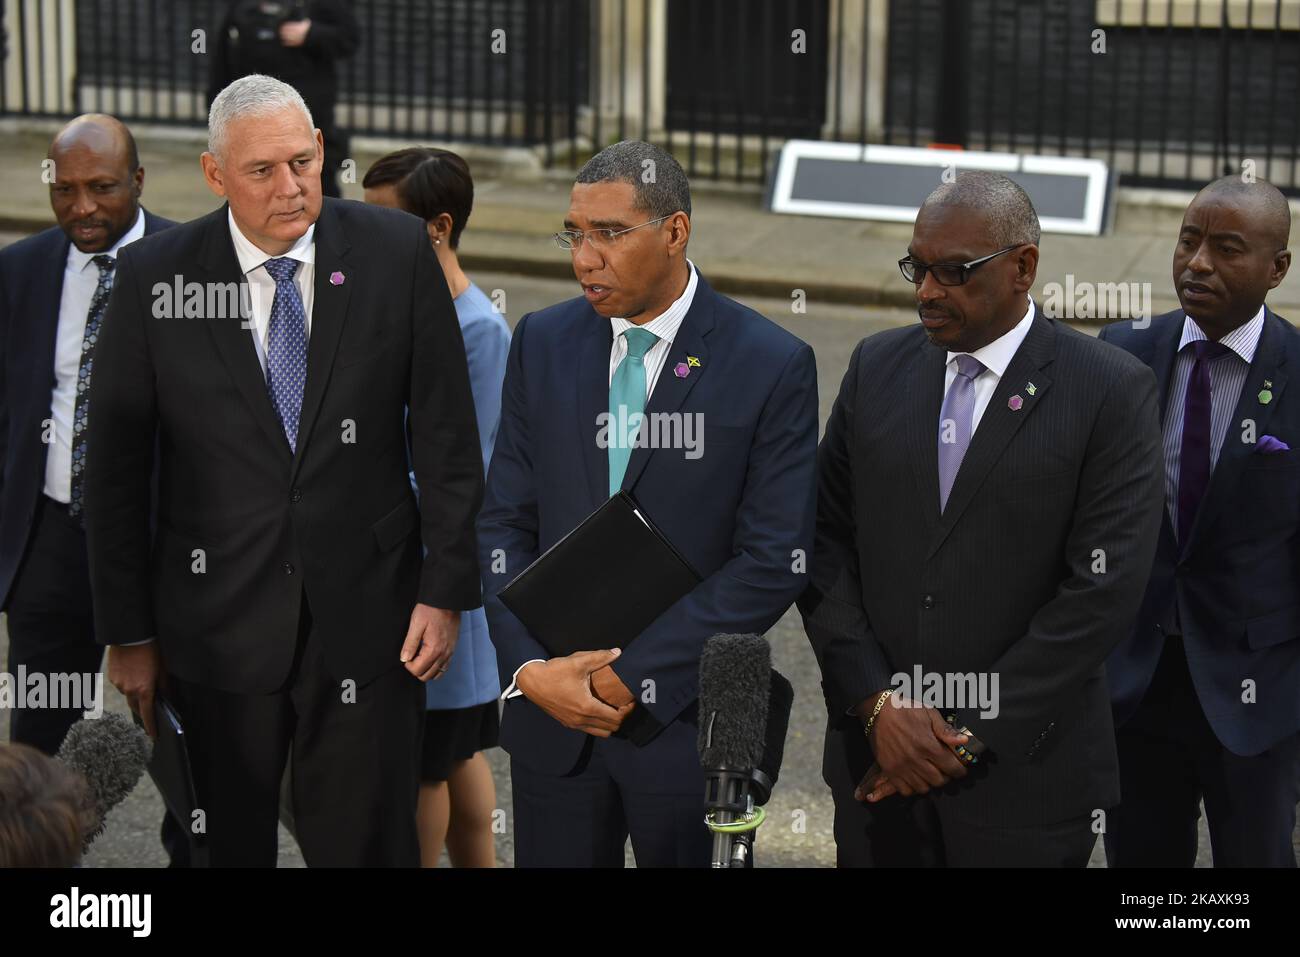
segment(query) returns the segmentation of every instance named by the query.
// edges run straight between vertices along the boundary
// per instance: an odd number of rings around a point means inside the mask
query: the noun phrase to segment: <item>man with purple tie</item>
[[[1153,553],[1160,512],[1159,445],[1154,376],[1131,356],[1047,318],[1029,296],[1038,267],[1039,219],[1022,187],[999,174],[963,170],[932,193],[919,212],[901,272],[915,287],[920,324],[871,336],[856,348],[818,450],[818,520],[811,584],[798,604],[821,669],[829,719],[822,771],[835,800],[834,830],[840,866],[1083,866],[1096,842],[1097,814],[1118,802],[1117,767],[1102,662],[1132,626]]]
[[[1154,566],[1136,629],[1112,654],[1107,669],[1118,733],[1122,803],[1110,816],[1105,839],[1110,866],[1192,866],[1197,854],[1199,806],[1204,801],[1215,866],[1296,866],[1293,836],[1300,790],[1300,391],[1286,382],[1300,370],[1300,333],[1263,303],[1288,272],[1290,212],[1286,198],[1270,184],[1225,177],[1204,187],[1185,212],[1173,258],[1173,278],[1182,309],[1157,317],[1147,325],[1116,324],[1103,330],[1102,338],[1131,352],[1152,367],[1160,385],[1166,512]]]

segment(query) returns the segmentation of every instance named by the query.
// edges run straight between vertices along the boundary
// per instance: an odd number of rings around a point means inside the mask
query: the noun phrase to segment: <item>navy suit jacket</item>
[[[4,608],[31,532],[34,514],[44,486],[48,444],[43,441],[44,421],[50,417],[52,393],[55,385],[54,366],[62,284],[70,240],[57,225],[0,250],[0,460],[3,464],[3,483],[0,487],[0,608]],[[175,222],[145,212],[145,236],[173,226]]]
[[[1165,641],[1161,629],[1172,602],[1176,602],[1191,675],[1207,718],[1222,744],[1237,755],[1256,755],[1300,729],[1300,382],[1287,382],[1300,374],[1300,332],[1268,309],[1261,338],[1204,499],[1184,548],[1178,548],[1167,507],[1153,569],[1135,631],[1109,657],[1107,672],[1117,726],[1132,716],[1147,691]],[[1147,329],[1135,329],[1128,321],[1105,327],[1101,338],[1125,349],[1152,367],[1158,380],[1162,423],[1183,323],[1182,310],[1155,317]],[[1260,452],[1257,439],[1269,434],[1290,445],[1290,451]],[[1259,399],[1268,382],[1271,400]]]
[[[713,291],[702,276],[645,411],[699,413],[703,422],[703,455],[689,460],[681,448],[633,448],[622,486],[705,580],[658,618],[614,661],[614,671],[658,725],[691,719],[698,694],[699,657],[705,640],[717,633],[763,633],[773,625],[805,587],[814,529],[817,396],[815,361],[811,347],[759,314]],[[550,656],[496,595],[511,579],[608,499],[608,451],[597,446],[598,416],[607,411],[612,325],[580,298],[522,317],[514,333],[503,389],[501,420],[478,526],[485,605],[504,687],[524,661]],[[505,703],[501,743],[514,759],[543,773],[564,774],[576,766],[585,733],[567,729],[521,695]],[[638,582],[619,578],[618,555],[611,555],[608,579],[591,587],[635,590]],[[681,378],[673,371],[682,362],[690,373]]]

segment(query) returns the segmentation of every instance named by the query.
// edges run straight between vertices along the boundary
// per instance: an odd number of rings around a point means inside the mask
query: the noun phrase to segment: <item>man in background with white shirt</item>
[[[8,613],[9,674],[74,675],[99,672],[103,649],[95,640],[85,534],[84,491],[88,470],[101,466],[87,457],[86,441],[94,393],[92,375],[101,321],[113,285],[117,255],[128,244],[174,225],[139,206],[145,176],[129,129],[114,117],[89,113],[71,120],[53,139],[48,155],[50,200],[58,225],[0,250],[0,458],[3,462],[3,497],[0,503],[0,606]],[[82,709],[48,706],[13,710],[10,738],[53,755]]]
[[[152,700],[160,686],[181,716],[213,866],[275,866],[280,782],[291,750],[295,832],[308,866],[418,866],[415,814],[425,682],[445,671],[457,637],[459,611],[481,604],[472,523],[481,497],[482,467],[465,353],[451,297],[421,220],[402,212],[321,197],[322,137],[297,91],[277,80],[254,74],[235,81],[213,100],[202,173],[224,207],[123,253],[96,362],[96,412],[89,457],[111,460],[114,468],[90,471],[87,515],[97,639],[109,645],[107,675],[149,726]],[[148,487],[157,467],[157,529],[151,533]],[[424,505],[418,509],[408,476],[409,456]]]
[[[710,836],[703,823],[704,779],[697,750],[700,655],[705,641],[717,633],[763,633],[774,624],[806,584],[804,557],[811,546],[817,404],[815,363],[811,347],[753,311],[713,291],[686,256],[692,206],[686,176],[672,156],[648,143],[627,140],[602,150],[579,172],[558,244],[569,250],[583,296],[522,317],[514,332],[503,390],[501,419],[478,530],[485,604],[505,693],[501,744],[511,756],[516,866],[622,867],[629,835],[638,866],[709,866]],[[704,580],[618,653],[606,647],[553,658],[497,595],[513,578],[620,490],[626,491]],[[690,416],[698,443],[653,446],[647,438],[657,416]],[[606,578],[590,586],[633,593],[644,584],[620,570],[620,555],[611,553]]]
[[[1039,220],[1019,185],[995,173],[963,171],[933,192],[919,211],[901,272],[915,285],[920,325],[870,336],[856,347],[820,447],[817,534],[810,587],[799,604],[820,667],[829,716],[823,773],[835,800],[835,835],[840,866],[1084,866],[1095,842],[1097,814],[1119,799],[1115,749],[1102,663],[1134,620],[1153,553],[1160,512],[1160,446],[1153,375],[1132,357],[1045,317],[1029,296],[1038,265]],[[883,774],[865,781],[874,763]]]

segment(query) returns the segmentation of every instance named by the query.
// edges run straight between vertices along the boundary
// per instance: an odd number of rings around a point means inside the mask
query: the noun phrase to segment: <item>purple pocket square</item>
[[[1271,435],[1264,435],[1259,438],[1256,444],[1256,451],[1263,454],[1272,454],[1281,452],[1290,451],[1290,446],[1285,442]]]

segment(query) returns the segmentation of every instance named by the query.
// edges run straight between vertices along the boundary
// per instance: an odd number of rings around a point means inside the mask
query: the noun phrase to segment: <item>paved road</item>
[[[774,665],[792,681],[796,694],[781,779],[769,807],[769,821],[759,834],[757,861],[763,866],[831,866],[834,862],[830,797],[819,773],[824,714],[816,664],[796,613],[791,611],[770,632]],[[809,301],[806,314],[793,314],[788,300],[744,300],[813,345],[818,361],[821,421],[825,421],[853,346],[864,336],[914,319],[908,312],[869,310]],[[107,830],[88,855],[88,866],[163,866],[166,859],[156,838],[162,803],[147,778],[111,817]],[[472,277],[488,294],[503,289],[511,321],[527,312],[575,294],[574,283],[483,272]],[[489,753],[497,779],[499,805],[509,810],[509,776],[504,754],[498,749]],[[302,859],[291,837],[281,829],[280,866],[302,866]],[[512,862],[512,839],[508,829],[498,840],[498,859],[503,866]],[[114,692],[110,693],[109,710],[125,711],[124,700]],[[1208,840],[1203,828],[1200,866],[1209,864]],[[0,736],[7,738],[8,714],[0,710]],[[7,659],[7,635],[0,634],[0,662]],[[1093,866],[1104,866],[1100,843],[1094,852]]]

